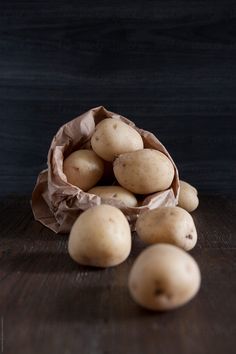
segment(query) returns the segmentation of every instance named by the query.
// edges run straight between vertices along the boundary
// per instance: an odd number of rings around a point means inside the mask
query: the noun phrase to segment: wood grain
[[[67,252],[67,235],[56,235],[33,220],[28,197],[3,199],[0,204],[1,228],[0,247],[1,251],[0,264],[0,315],[3,321],[4,353],[45,354],[87,353],[104,354],[124,353],[147,354],[160,353],[175,354],[219,354],[226,353],[231,354],[235,353],[236,317],[235,299],[236,287],[236,242],[235,238],[236,216],[236,200],[219,197],[200,196],[200,208],[192,214],[198,230],[199,240],[196,247],[191,253],[198,262],[202,273],[202,287],[197,297],[184,307],[169,313],[152,313],[140,308],[131,300],[127,288],[127,278],[131,265],[144,246],[134,234],[131,257],[118,267],[104,270],[79,266],[71,260]]]
[[[28,193],[32,190],[38,172],[46,166],[46,157],[50,142],[60,125],[94,106],[102,105],[135,121],[137,125],[153,131],[167,147],[178,164],[182,178],[190,181],[202,191],[214,194],[236,192],[236,171],[235,158],[236,144],[235,103],[236,81],[236,24],[235,19],[236,7],[234,1],[173,1],[106,1],[44,1],[14,0],[0,2],[0,132],[1,145],[0,162],[0,195]]]

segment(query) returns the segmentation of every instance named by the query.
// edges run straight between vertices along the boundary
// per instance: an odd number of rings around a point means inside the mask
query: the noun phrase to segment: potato
[[[94,194],[99,196],[104,199],[109,199],[113,198],[121,201],[129,207],[133,207],[137,206],[137,200],[133,194],[125,189],[119,186],[96,186],[88,191],[88,193]]]
[[[182,184],[183,182],[188,184],[192,189],[197,196],[198,194],[198,192],[196,188],[188,183],[183,181],[180,181]]]
[[[174,168],[172,163],[165,154],[159,151],[151,149],[144,149],[136,151],[122,154],[114,161],[114,174],[121,186],[136,194],[148,194],[164,190],[170,187],[174,177]]]
[[[103,174],[104,166],[102,159],[95,154],[93,150],[78,150],[69,155],[64,161],[63,167],[63,171],[67,178],[68,182],[80,188],[85,191],[86,191],[95,185],[99,181]]]
[[[138,150],[143,148],[143,141],[141,135],[132,127],[125,123],[120,120],[108,118],[103,120],[97,125],[94,133],[91,139],[91,144],[94,151],[102,158],[107,161],[112,161],[119,155],[123,153]]]
[[[179,207],[159,207],[159,208],[148,211],[140,215],[136,223],[136,230],[140,238],[145,242],[149,244],[160,243],[169,243],[177,246],[185,250],[189,250],[193,248],[197,241],[197,233],[193,219],[191,215],[185,210]]]
[[[196,188],[195,188],[188,183],[180,180],[180,189],[178,205],[189,212],[191,212],[195,210],[198,206],[199,205],[199,201]]]
[[[138,257],[135,261],[130,271],[128,284],[130,293],[134,301],[147,309],[160,311],[173,309],[185,304],[195,296],[199,289],[201,280],[201,277],[198,265],[192,257],[184,251],[172,245],[164,244],[158,244],[146,248]]]
[[[117,265],[123,262],[129,255],[131,248],[131,231],[127,220],[123,213],[119,209],[109,205],[100,205],[91,208],[82,213],[75,222],[71,230],[69,238],[68,249],[69,253],[73,260],[83,265],[87,265],[99,267],[109,267]]]

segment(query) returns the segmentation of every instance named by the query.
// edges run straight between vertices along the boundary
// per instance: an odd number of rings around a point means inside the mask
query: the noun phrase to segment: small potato
[[[112,161],[119,155],[123,153],[138,150],[143,148],[143,141],[141,136],[134,128],[123,122],[117,119],[108,118],[103,120],[97,125],[94,133],[91,139],[91,144],[94,151],[102,158],[107,161]]]
[[[148,211],[140,215],[136,223],[136,230],[140,238],[145,242],[149,244],[162,243],[169,243],[177,246],[185,250],[189,250],[193,248],[197,241],[197,233],[193,219],[191,215],[185,210],[181,208],[177,207],[159,207],[159,208]]]
[[[198,206],[199,205],[199,201],[196,188],[195,188],[188,183],[180,180],[180,189],[178,205],[182,208],[190,212],[194,211]]]
[[[73,260],[83,265],[87,265],[99,267],[109,267],[117,265],[123,262],[129,255],[131,248],[131,231],[127,220],[123,213],[119,209],[109,205],[100,205],[89,209],[82,213],[75,222],[71,230],[69,238],[68,249],[69,253]]]
[[[189,184],[194,192],[195,192],[196,195],[198,195],[198,193],[197,189],[193,186]],[[181,181],[179,182],[183,182],[185,181]],[[185,183],[187,183],[186,181]]]
[[[194,258],[184,251],[172,245],[164,244],[158,244],[146,248],[138,257],[135,261],[130,271],[128,284],[130,293],[134,301],[135,301],[140,305],[148,309],[161,311],[173,309],[185,304],[194,297],[199,290],[201,279],[199,268]]]
[[[67,178],[68,182],[80,188],[85,191],[86,191],[95,185],[99,181],[103,174],[104,166],[102,159],[95,154],[93,150],[78,150],[69,155],[64,161],[63,167],[63,171]]]
[[[162,191],[170,187],[174,177],[174,168],[172,163],[165,154],[159,151],[151,149],[144,149],[136,151],[122,154],[114,161],[114,173],[120,185],[134,193],[139,194],[150,194],[155,192]]]
[[[133,194],[125,189],[119,186],[96,186],[88,191],[88,193],[94,194],[99,196],[104,199],[109,199],[114,198],[114,199],[122,201],[125,205],[129,207],[133,207],[137,206],[137,200]]]

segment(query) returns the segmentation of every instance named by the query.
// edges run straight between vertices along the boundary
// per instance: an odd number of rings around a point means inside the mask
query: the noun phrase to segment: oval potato
[[[114,198],[114,199],[122,201],[125,205],[129,207],[133,207],[137,206],[137,200],[135,196],[132,193],[125,189],[119,186],[96,186],[89,190],[88,193],[94,194],[99,196],[104,199],[110,199]]]
[[[198,206],[199,205],[199,201],[196,188],[195,188],[188,183],[184,181],[180,180],[180,188],[178,204],[180,207],[190,212],[194,211]]]
[[[115,177],[116,177],[120,185],[130,191],[137,194],[148,194],[165,190],[170,187],[174,177],[174,166],[167,156],[161,152],[153,149],[144,149],[136,151],[122,154],[115,160],[113,165]]]
[[[177,207],[159,207],[159,208],[148,211],[140,215],[136,223],[136,229],[137,233],[141,239],[145,242],[149,244],[162,243],[169,243],[177,246],[185,250],[189,250],[193,248],[196,244],[197,240],[197,233],[193,219],[191,215],[185,210],[181,208]]]
[[[120,120],[116,119],[107,118],[98,123],[92,136],[91,140],[91,144],[94,151],[102,158],[107,161],[112,161],[118,156],[123,153],[138,150],[143,148],[143,141],[141,135],[132,127],[125,123]]]
[[[131,231],[127,220],[123,213],[119,209],[109,205],[100,205],[91,208],[82,213],[75,222],[71,230],[69,238],[68,249],[69,253],[73,260],[83,265],[87,265],[99,267],[109,267],[117,265],[123,262],[129,255],[131,248]]]
[[[172,245],[164,244],[158,244],[146,248],[138,257],[135,261],[130,271],[128,285],[130,293],[134,301],[140,305],[148,309],[161,311],[173,309],[185,304],[195,296],[199,289],[201,280],[200,270],[195,260],[188,254],[184,251]]]
[[[102,159],[95,154],[93,150],[80,150],[76,151],[71,154],[64,160],[63,167],[63,171],[67,178],[68,182],[80,188],[85,191],[86,191],[95,185],[99,181],[103,174],[104,166]]]

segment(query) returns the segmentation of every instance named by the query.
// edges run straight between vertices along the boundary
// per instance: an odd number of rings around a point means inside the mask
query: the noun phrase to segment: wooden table
[[[134,234],[132,254],[127,261],[115,268],[100,270],[79,266],[70,259],[67,252],[67,236],[55,234],[33,220],[28,197],[3,199],[0,206],[1,223],[0,296],[1,336],[3,353],[46,354],[53,353],[104,354],[125,353],[146,354],[161,353],[211,354],[235,353],[236,328],[235,324],[236,312],[236,261],[236,199],[229,200],[225,197],[216,197],[200,196],[201,203],[199,209],[193,213],[199,236],[198,244],[191,253],[199,263],[202,275],[202,287],[197,297],[183,308],[167,313],[152,313],[137,306],[130,298],[127,287],[127,279],[130,268],[136,256],[140,253],[144,246]]]

